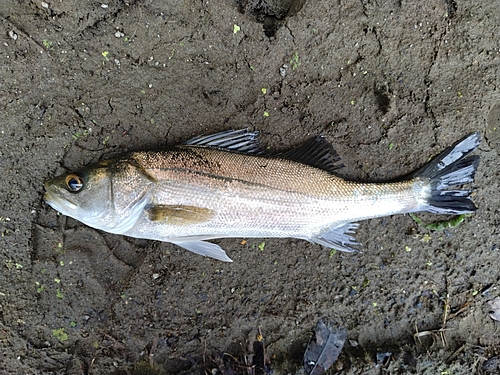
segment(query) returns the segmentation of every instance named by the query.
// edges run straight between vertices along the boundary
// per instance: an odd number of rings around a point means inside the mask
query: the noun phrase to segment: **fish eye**
[[[81,175],[76,173],[72,173],[67,176],[65,180],[66,186],[66,188],[69,192],[76,193],[83,189],[84,185],[84,177]]]

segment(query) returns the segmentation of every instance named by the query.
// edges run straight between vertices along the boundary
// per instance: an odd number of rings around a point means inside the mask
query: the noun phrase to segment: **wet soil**
[[[496,374],[500,372],[499,323],[489,318],[487,302],[500,294],[499,204],[500,90],[500,15],[497,2],[431,1],[143,1],[88,0],[6,1],[0,9],[1,38],[0,203],[0,373],[5,374],[248,374],[259,328],[264,338],[267,362],[274,374],[302,374],[302,356],[317,320],[325,315],[347,329],[347,342],[331,374]],[[321,132],[342,156],[345,177],[363,180],[390,180],[409,173],[468,132],[481,131],[484,136],[478,152],[482,159],[473,188],[478,211],[456,227],[434,233],[402,215],[362,222],[356,238],[363,243],[362,253],[335,253],[304,241],[284,239],[230,239],[217,241],[236,262],[229,264],[195,255],[170,244],[132,239],[100,232],[59,214],[43,203],[43,182],[54,175],[125,151],[176,144],[198,135],[234,128],[259,129],[264,146],[277,150],[288,149]],[[426,222],[448,219],[419,215]]]

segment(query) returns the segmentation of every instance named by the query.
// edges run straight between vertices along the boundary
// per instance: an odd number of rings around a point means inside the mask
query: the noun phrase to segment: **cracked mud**
[[[498,322],[490,318],[488,302],[500,295],[499,243],[500,49],[500,16],[496,2],[435,1],[419,2],[243,1],[225,2],[121,1],[8,1],[1,8],[1,89],[0,278],[0,373],[5,374],[145,374],[248,373],[243,359],[253,354],[255,339],[260,329],[265,341],[267,361],[274,374],[301,374],[304,349],[319,318],[327,316],[348,330],[346,343],[330,374],[497,374],[500,364]],[[427,230],[405,215],[362,222],[356,238],[364,245],[360,254],[333,253],[304,241],[269,239],[230,239],[218,241],[235,262],[229,265],[192,254],[170,244],[139,240],[103,233],[60,215],[42,202],[43,182],[56,174],[127,151],[176,144],[199,134],[246,127],[261,131],[263,146],[282,151],[322,132],[333,144],[344,162],[343,175],[358,180],[388,180],[407,174],[470,131],[481,131],[484,139],[477,153],[482,157],[473,188],[478,211],[456,227],[437,232]],[[448,219],[419,214],[424,223]]]

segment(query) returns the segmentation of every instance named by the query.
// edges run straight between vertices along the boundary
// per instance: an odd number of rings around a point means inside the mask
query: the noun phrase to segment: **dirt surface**
[[[0,373],[5,374],[248,374],[244,359],[250,362],[259,328],[264,338],[269,367],[273,374],[302,374],[302,356],[317,320],[325,315],[347,330],[347,340],[342,354],[329,373],[350,374],[500,374],[499,323],[489,317],[487,302],[500,294],[498,181],[500,136],[500,15],[497,2],[443,1],[227,1],[3,0],[1,14],[0,229]],[[342,156],[345,176],[361,180],[389,180],[408,173],[469,132],[482,131],[481,162],[474,186],[478,212],[456,227],[435,233],[416,224],[408,215],[363,221],[356,237],[364,245],[361,254],[335,252],[300,240],[258,239],[231,239],[218,241],[235,263],[228,264],[196,255],[169,244],[105,234],[59,214],[42,202],[43,182],[54,175],[125,151],[175,144],[199,134],[244,127],[260,130],[263,145],[276,150],[288,149],[322,132]],[[425,222],[449,219],[421,214]]]

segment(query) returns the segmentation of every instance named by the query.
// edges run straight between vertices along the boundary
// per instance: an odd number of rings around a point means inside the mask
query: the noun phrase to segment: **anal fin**
[[[333,248],[337,250],[348,252],[357,252],[358,250],[352,246],[358,246],[360,245],[351,234],[354,234],[356,229],[358,228],[359,224],[355,223],[348,223],[341,226],[329,229],[312,238],[308,239],[311,242],[316,243],[329,248]]]

